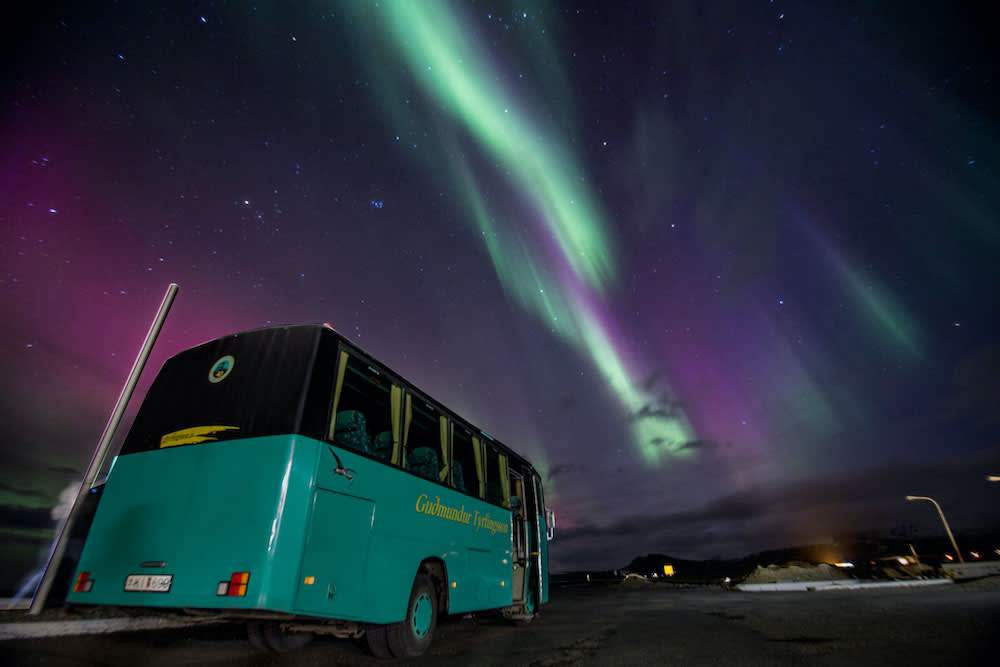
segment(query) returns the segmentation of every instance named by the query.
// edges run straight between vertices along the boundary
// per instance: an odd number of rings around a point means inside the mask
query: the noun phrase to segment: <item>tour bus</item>
[[[110,470],[68,596],[69,603],[171,608],[247,621],[249,640],[259,648],[282,651],[300,647],[315,634],[361,638],[378,657],[415,657],[430,645],[440,615],[495,610],[515,622],[528,622],[548,600],[548,551],[554,517],[546,508],[539,474],[526,459],[457,415],[324,324],[265,328],[222,337],[168,358],[155,379]]]

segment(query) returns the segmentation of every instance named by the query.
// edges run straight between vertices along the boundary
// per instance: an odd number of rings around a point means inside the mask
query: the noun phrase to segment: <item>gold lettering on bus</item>
[[[508,533],[508,522],[493,519],[489,513],[481,514],[478,510],[466,511],[464,504],[460,507],[453,507],[441,503],[440,496],[435,496],[434,500],[430,500],[428,494],[422,494],[416,499],[415,509],[417,513],[471,526],[478,532],[482,529],[490,531],[494,535],[498,533],[504,534]]]

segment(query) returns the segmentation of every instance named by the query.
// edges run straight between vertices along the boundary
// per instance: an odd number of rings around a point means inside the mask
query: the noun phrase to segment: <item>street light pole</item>
[[[921,500],[925,500],[933,503],[937,510],[952,544],[961,563],[965,562],[954,538],[944,514],[939,504],[933,499],[929,497],[906,495],[906,501]]]

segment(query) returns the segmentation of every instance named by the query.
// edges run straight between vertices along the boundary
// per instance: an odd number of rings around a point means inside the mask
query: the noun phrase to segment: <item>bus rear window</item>
[[[321,331],[314,327],[288,327],[255,331],[224,337],[183,352],[167,360],[151,386],[122,448],[122,455],[148,450],[268,435],[299,433],[321,438],[332,379],[332,363],[319,363]],[[314,377],[314,373],[328,373],[326,379]]]

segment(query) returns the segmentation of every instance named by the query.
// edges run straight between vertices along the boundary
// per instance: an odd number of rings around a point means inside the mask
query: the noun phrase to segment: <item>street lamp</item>
[[[921,500],[925,500],[934,504],[939,514],[960,562],[964,563],[961,553],[958,548],[947,521],[944,514],[939,505],[935,500],[929,497],[906,495],[906,501]]]

